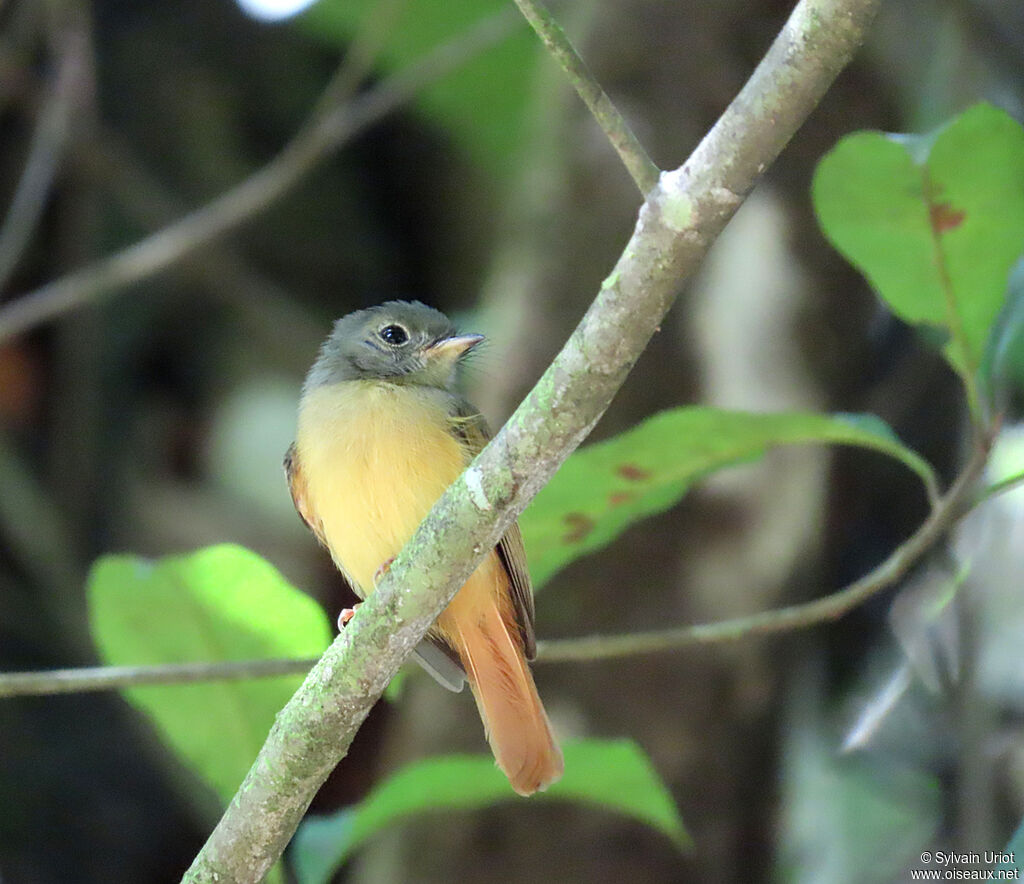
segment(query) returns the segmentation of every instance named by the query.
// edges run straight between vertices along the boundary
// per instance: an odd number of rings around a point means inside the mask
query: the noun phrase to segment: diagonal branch
[[[478,24],[465,33],[427,53],[422,59],[399,71],[353,101],[326,113],[319,109],[312,120],[272,161],[235,187],[176,222],[117,253],[45,285],[0,307],[0,342],[65,313],[123,289],[162,270],[264,210],[290,190],[308,172],[335,151],[433,83],[512,32],[520,19],[508,8]]]
[[[82,90],[82,72],[86,64],[86,41],[82,34],[72,30],[61,35],[59,43],[61,51],[51,92],[45,100],[30,142],[27,159],[0,230],[0,291],[5,288],[33,234],[45,207],[65,149],[73,110]]]
[[[1018,472],[995,482],[991,485],[981,490],[974,503],[979,504],[999,495],[1015,490],[1024,483],[1024,472]]]
[[[573,86],[616,151],[644,197],[657,183],[660,171],[607,94],[591,73],[561,27],[541,0],[515,0],[518,7],[556,62],[560,65]]]
[[[858,48],[880,0],[801,0],[756,72],[683,167],[663,174],[642,208],[633,235],[588,312],[548,370],[499,433],[441,499],[343,633],[332,644],[278,716],[264,746],[232,802],[183,880],[190,882],[255,882],[262,879],[289,841],[318,787],[345,753],[355,733],[393,675],[480,560],[597,422],[674,300],[682,281],[692,272],[760,174],[772,162]]]

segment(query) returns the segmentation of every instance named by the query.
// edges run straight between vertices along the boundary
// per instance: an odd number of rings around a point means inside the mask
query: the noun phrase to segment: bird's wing
[[[496,550],[510,580],[513,605],[527,660],[533,660],[536,654],[534,598],[522,536],[518,523],[513,523],[498,543]],[[456,404],[456,413],[453,420],[453,429],[474,456],[485,447],[491,436],[488,425],[482,415],[465,400],[457,399]]]
[[[456,693],[461,692],[464,686],[466,678],[465,671],[457,654],[443,639],[428,632],[426,636],[413,651],[413,655],[419,665],[444,688]]]
[[[328,547],[320,520],[312,509],[311,503],[308,496],[307,485],[302,469],[295,443],[291,443],[285,455],[283,464],[290,491],[296,511],[303,522],[313,533],[324,548]]]
[[[413,652],[418,663],[444,687],[455,692],[461,691],[465,680],[465,673],[456,652],[440,637],[428,634]],[[320,520],[312,508],[296,445],[292,443],[285,455],[284,467],[291,495],[298,515],[323,546],[330,551]],[[355,592],[355,584],[339,565],[342,575]]]

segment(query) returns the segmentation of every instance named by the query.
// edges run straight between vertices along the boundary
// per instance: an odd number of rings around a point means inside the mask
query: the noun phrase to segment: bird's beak
[[[479,334],[468,334],[445,338],[431,345],[424,351],[429,360],[436,359],[453,363],[484,340],[484,336]]]

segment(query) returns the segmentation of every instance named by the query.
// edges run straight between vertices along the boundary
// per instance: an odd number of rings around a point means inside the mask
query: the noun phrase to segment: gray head
[[[351,380],[385,379],[395,383],[420,385],[448,389],[454,382],[455,371],[461,358],[484,339],[481,335],[459,335],[446,315],[419,302],[390,301],[377,306],[351,313],[337,320],[306,379],[305,389]]]

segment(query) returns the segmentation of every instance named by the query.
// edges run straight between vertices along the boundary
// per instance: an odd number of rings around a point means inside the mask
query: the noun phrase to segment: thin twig
[[[174,223],[115,254],[50,283],[0,308],[0,342],[85,304],[114,293],[160,271],[267,208],[286,193],[317,164],[430,85],[513,32],[519,17],[507,9],[475,25],[463,34],[427,53],[423,58],[391,76],[350,103],[318,118],[314,124],[304,128],[271,162],[232,189]]]
[[[362,82],[372,69],[375,61],[387,43],[407,0],[378,0],[377,4],[363,19],[360,29],[347,48],[344,60],[320,95],[305,127],[310,127],[350,101]]]
[[[838,619],[873,596],[893,586],[931,548],[948,528],[980,502],[974,487],[985,465],[988,449],[981,445],[947,494],[943,496],[925,522],[879,566],[849,586],[817,600],[729,620],[640,633],[538,641],[538,663],[590,662],[650,653],[673,651],[694,645],[708,645],[815,626]],[[72,669],[43,672],[0,674],[0,698],[126,688],[131,686],[262,677],[307,672],[316,660],[281,659]]]
[[[996,482],[984,488],[980,491],[974,504],[976,506],[989,500],[999,495],[1016,489],[1024,483],[1024,473],[1017,473]]]
[[[514,0],[520,10],[555,60],[563,69],[579,96],[584,102],[618,154],[643,196],[647,195],[657,182],[660,171],[621,114],[590,71],[559,24],[540,0]]]
[[[316,659],[266,659],[257,660],[180,663],[154,665],[87,667],[35,672],[6,673],[0,674],[0,698],[49,695],[123,689],[147,685],[162,685],[263,678],[286,675],[305,674],[316,663]]]
[[[184,274],[190,285],[204,286],[216,302],[232,305],[243,335],[259,342],[261,355],[267,364],[279,363],[295,370],[303,369],[323,337],[323,322],[316,321],[287,288],[254,268],[228,238],[204,246],[201,260],[181,260],[169,271]],[[77,143],[72,159],[80,172],[107,190],[130,219],[145,231],[158,230],[183,215],[188,207],[150,172],[131,148],[113,133],[95,125],[90,138]]]

